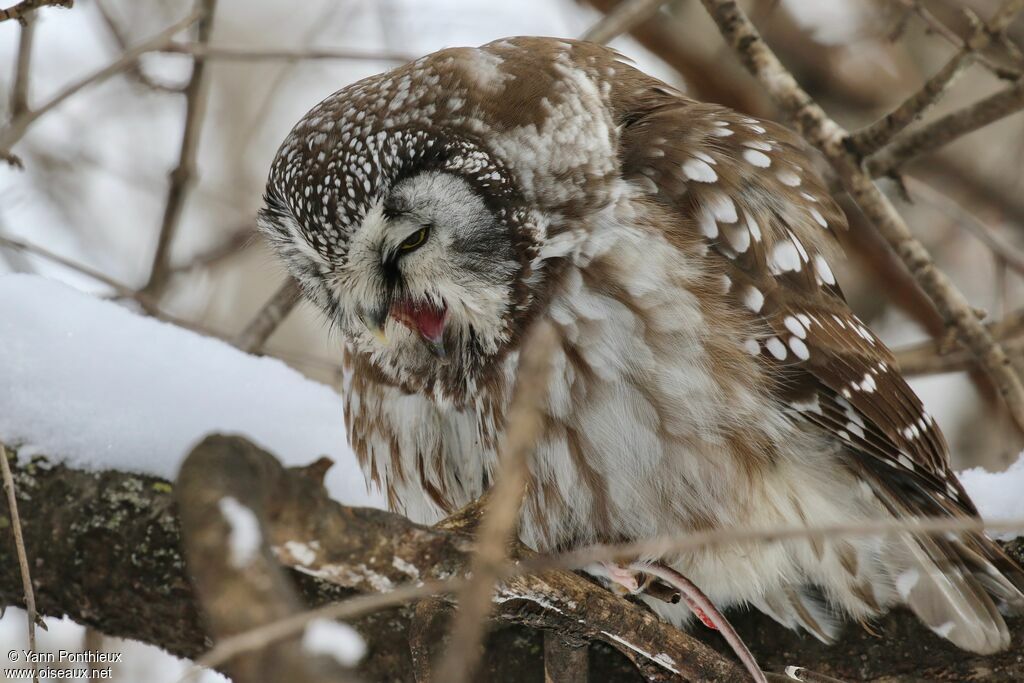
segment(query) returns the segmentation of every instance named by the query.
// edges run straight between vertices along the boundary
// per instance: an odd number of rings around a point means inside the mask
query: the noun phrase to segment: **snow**
[[[228,540],[231,565],[239,569],[247,567],[258,555],[262,538],[258,519],[252,510],[240,503],[235,497],[227,496],[219,500],[219,508],[230,527]]]
[[[196,672],[193,663],[175,657],[155,647],[136,641],[104,636],[101,652],[122,652],[122,661],[111,665],[112,673],[110,680],[123,682],[176,683],[187,680],[193,683],[232,683],[218,672],[206,669]],[[82,626],[66,618],[46,618],[47,631],[37,630],[37,651],[59,655],[60,650],[73,653],[82,652],[84,631]],[[25,612],[21,608],[9,607],[0,622],[0,654],[6,663],[7,650],[12,649],[22,650],[28,648]],[[55,681],[62,683],[93,683],[81,677],[59,678],[42,676],[40,680],[44,683]],[[55,670],[62,667],[50,664]],[[16,666],[25,666],[23,661]]]
[[[1024,453],[1020,453],[1017,461],[1004,472],[994,473],[979,467],[960,472],[958,476],[983,518],[990,521],[1000,520],[1015,521],[1024,519]],[[1009,540],[1024,534],[1024,532],[1003,532],[990,534],[995,538]]]
[[[303,648],[310,654],[331,656],[344,666],[349,667],[355,666],[363,657],[366,652],[366,643],[357,631],[347,624],[321,618],[312,620],[306,627],[302,641]]]
[[[248,355],[224,343],[127,310],[122,305],[88,296],[56,282],[29,275],[0,275],[0,441],[18,448],[21,455],[42,454],[60,458],[77,467],[143,472],[173,480],[184,457],[202,437],[213,432],[241,434],[273,453],[287,465],[306,465],[324,454],[335,461],[324,481],[333,498],[351,505],[383,507],[383,497],[367,491],[362,474],[346,440],[341,399],[331,388],[311,381],[276,359]]]

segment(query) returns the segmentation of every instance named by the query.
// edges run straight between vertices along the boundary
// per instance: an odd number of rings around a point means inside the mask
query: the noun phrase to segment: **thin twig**
[[[0,22],[6,21],[12,19],[24,22],[31,13],[35,10],[42,7],[51,6],[66,8],[71,8],[73,4],[73,0],[24,0],[7,9],[0,9]]]
[[[0,468],[11,517],[11,522],[22,580],[27,617],[29,647],[32,652],[37,652],[35,627],[38,616],[36,610],[35,598],[24,541],[14,485],[13,477],[8,460],[8,454],[4,445],[0,443]],[[35,683],[39,681],[38,665],[33,659],[34,678]]]
[[[978,101],[972,105],[946,115],[915,130],[896,136],[891,143],[867,161],[867,170],[874,177],[890,175],[911,159],[936,150],[955,140],[1024,109],[1024,77],[1010,86]]]
[[[857,157],[845,145],[848,134],[804,91],[763,40],[747,16],[733,0],[701,0],[728,43],[733,47],[741,61],[781,109],[787,113],[807,140],[823,152],[852,198],[885,238],[932,302],[947,324],[956,329],[963,342],[975,355],[995,384],[1018,425],[1024,428],[1024,386],[1010,363],[1005,351],[988,332],[965,297],[936,265],[924,245],[912,235],[906,223],[888,198],[882,193],[863,169]],[[1015,95],[1024,107],[1024,81],[1013,86],[1021,91]]]
[[[29,110],[28,101],[29,95],[30,69],[36,22],[34,13],[29,13],[23,17],[19,38],[18,49],[15,65],[14,80],[11,91],[10,106],[10,115],[12,119],[17,117]]]
[[[872,154],[887,144],[893,137],[922,116],[945,93],[956,78],[969,66],[973,54],[973,50],[965,49],[956,54],[945,66],[925,82],[921,88],[896,108],[872,124],[852,134],[850,138],[850,146],[863,156]]]
[[[470,678],[478,661],[487,618],[491,608],[494,587],[507,554],[507,549],[519,520],[522,501],[527,486],[528,460],[543,426],[541,406],[546,395],[552,355],[556,344],[557,334],[552,326],[539,322],[528,335],[521,353],[517,381],[499,451],[499,469],[476,536],[477,547],[470,564],[470,580],[459,593],[459,607],[451,630],[450,645],[436,669],[435,680],[456,683],[462,683]]]
[[[250,61],[289,61],[312,60],[342,60],[375,61],[398,63],[406,63],[414,58],[410,55],[399,53],[377,52],[367,52],[349,49],[308,48],[296,50],[288,49],[255,49],[239,47],[204,45],[200,42],[186,43],[176,42],[163,47],[162,52],[191,55],[204,59]]]
[[[106,4],[105,0],[93,0],[104,24],[116,44],[121,51],[128,49],[129,42],[122,28],[118,25]],[[183,90],[181,86],[164,84],[153,79],[145,72],[140,63],[136,60],[127,70],[133,78],[146,87],[158,92],[173,93],[179,93]]]
[[[289,275],[286,280],[265,304],[245,328],[232,342],[234,346],[247,353],[259,353],[267,340],[285,318],[295,307],[300,300],[302,293],[298,282]]]
[[[159,49],[171,41],[174,36],[197,21],[201,15],[198,11],[194,12],[145,41],[129,49],[108,65],[70,85],[38,108],[25,111],[19,116],[14,117],[8,126],[0,132],[0,157],[9,156],[11,147],[21,139],[31,124],[40,117],[47,113],[84,88],[100,82],[129,68],[141,55]]]
[[[35,255],[61,265],[95,280],[111,288],[115,297],[132,300],[138,303],[147,314],[178,326],[206,336],[226,340],[229,336],[224,333],[172,315],[160,309],[154,301],[126,284],[112,278],[84,264],[52,252],[37,245],[0,235],[0,247]]]
[[[209,268],[230,257],[239,254],[253,242],[253,228],[247,225],[234,230],[225,237],[220,242],[190,258],[187,262],[172,267],[169,272],[169,277],[184,274],[194,270]]]
[[[661,8],[669,0],[623,0],[603,17],[583,35],[580,39],[604,44],[623,34],[628,32],[634,27],[645,21]]]
[[[141,291],[157,300],[169,278],[171,248],[178,229],[187,193],[194,178],[199,138],[204,118],[206,99],[205,79],[206,63],[203,58],[193,58],[192,72],[183,92],[186,99],[186,112],[178,162],[171,174],[162,221],[148,281]],[[198,23],[197,42],[202,45],[208,43],[212,31],[217,0],[198,0],[200,16]]]
[[[894,110],[870,126],[851,134],[848,145],[863,157],[873,154],[891,141],[893,137],[922,116],[948,89],[951,84],[970,64],[973,58],[990,44],[993,37],[1002,35],[1008,25],[1021,9],[1022,0],[1006,0],[984,25],[974,17],[975,28],[972,35],[951,59],[915,93]]]
[[[111,288],[117,295],[128,298],[135,298],[136,293],[134,289],[120,282],[89,266],[52,252],[45,248],[34,244],[0,235],[0,247],[5,247],[16,251],[34,254],[61,265],[95,280]]]
[[[270,644],[302,632],[310,622],[322,619],[340,619],[347,620],[419,599],[452,592],[462,587],[466,581],[463,577],[453,577],[447,580],[437,580],[399,586],[386,593],[358,595],[346,600],[296,614],[220,640],[206,653],[194,662],[196,666],[177,682],[184,683],[201,668],[217,668],[238,655],[263,648]]]
[[[959,50],[962,51],[968,48],[968,43],[940,20],[919,0],[894,0],[916,14],[927,24],[929,28]],[[1006,80],[1014,80],[1024,75],[1020,70],[1006,67],[996,63],[983,54],[977,54],[976,60],[999,78]],[[1002,24],[1001,12],[992,18],[996,25]]]
[[[976,366],[976,358],[968,351],[962,348],[947,351],[942,340],[929,340],[894,350],[895,362],[904,375],[921,375],[968,370]],[[1001,320],[987,324],[992,335],[998,339],[1011,354],[1016,355],[1024,350],[1024,309],[1005,315]]]
[[[927,183],[916,178],[904,176],[903,181],[911,195],[917,193],[926,195],[928,201],[947,214],[953,214],[950,218],[973,234],[1001,260],[1010,268],[1020,274],[1024,275],[1024,253],[991,227],[963,207],[957,202]]]

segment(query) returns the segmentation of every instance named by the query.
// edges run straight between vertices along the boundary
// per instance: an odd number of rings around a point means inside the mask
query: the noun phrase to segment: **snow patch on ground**
[[[353,453],[347,446],[341,398],[329,387],[310,381],[277,359],[247,355],[224,343],[130,311],[120,305],[89,296],[53,281],[29,275],[0,276],[0,441],[19,448],[21,455],[40,453],[62,458],[78,467],[143,472],[174,480],[183,457],[207,434],[214,432],[244,435],[291,465],[306,465],[324,455],[334,460],[325,482],[333,498],[351,505],[383,507],[383,497],[368,491]]]

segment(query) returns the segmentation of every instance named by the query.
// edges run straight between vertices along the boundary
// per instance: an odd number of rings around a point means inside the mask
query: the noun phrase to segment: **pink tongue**
[[[409,327],[417,331],[425,338],[433,342],[439,342],[442,337],[446,320],[446,310],[427,305],[417,305],[403,300],[392,309],[392,315]]]
[[[435,342],[440,341],[444,329],[445,317],[445,312],[431,307],[424,307],[414,311],[412,317],[420,333],[428,339]]]

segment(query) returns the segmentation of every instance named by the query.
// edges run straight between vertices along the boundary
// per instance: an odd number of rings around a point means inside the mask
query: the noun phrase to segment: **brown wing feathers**
[[[894,516],[975,515],[977,511],[949,467],[947,446],[933,419],[899,373],[888,350],[848,308],[828,263],[840,251],[833,232],[846,227],[845,217],[815,175],[795,135],[781,127],[663,91],[642,98],[646,113],[632,113],[622,135],[623,174],[677,209],[707,241],[710,256],[723,270],[723,290],[759,320],[762,332],[743,342],[748,351],[758,355],[776,378],[777,396],[795,418],[816,426],[843,444],[848,466],[861,474]],[[931,628],[964,646],[985,651],[1004,645],[1008,635],[985,590],[1006,602],[1024,604],[1024,576],[990,539],[980,534],[952,534],[940,539],[901,538],[889,551],[894,588]],[[800,611],[793,607],[783,620],[798,619]],[[811,629],[822,638],[828,629]]]

